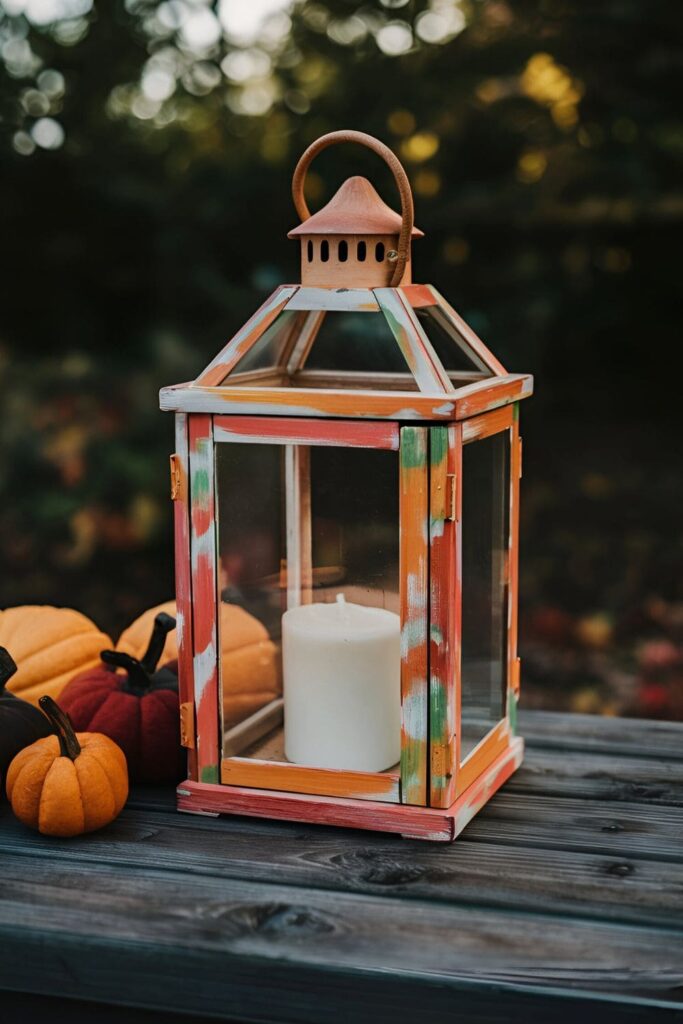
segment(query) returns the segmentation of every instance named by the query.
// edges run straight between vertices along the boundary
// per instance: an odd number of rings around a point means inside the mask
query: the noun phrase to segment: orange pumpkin
[[[38,740],[20,752],[11,763],[7,774],[6,789],[14,814],[24,824],[46,835],[68,837],[99,829],[117,817],[126,802],[128,791],[128,777],[126,761],[122,751],[112,740],[98,733],[75,733],[68,717],[50,696],[42,696],[38,703],[58,733]]]
[[[224,724],[226,728],[240,721],[281,694],[281,685],[277,649],[263,624],[239,606],[221,602],[221,652]],[[171,601],[147,610],[122,633],[116,648],[140,659],[144,656],[156,615],[162,612],[177,618],[176,603]],[[159,664],[163,665],[178,660],[178,651],[176,637],[177,629],[168,633]]]
[[[47,606],[20,606],[0,611],[0,646],[8,648],[20,667],[6,688],[21,698],[36,705],[41,695],[46,694],[56,698],[74,675],[99,664],[100,650],[113,646],[110,638],[83,614],[72,609]]]

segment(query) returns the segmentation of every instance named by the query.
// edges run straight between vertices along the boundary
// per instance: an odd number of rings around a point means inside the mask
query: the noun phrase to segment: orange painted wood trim
[[[405,310],[407,318],[420,343],[424,358],[428,360],[437,376],[440,385],[448,393],[453,392],[454,388],[448,373],[441,362],[411,304],[402,289],[397,289],[397,293]]]
[[[286,820],[402,834],[414,838],[433,841],[452,841],[521,764],[523,757],[523,742],[517,738],[482,776],[447,809],[414,806],[384,802],[328,797],[321,798],[308,795],[223,785],[204,784],[187,779],[176,788],[178,810],[186,813],[205,814],[229,813],[267,819]]]
[[[413,308],[420,308],[437,305],[437,301],[428,286],[419,284],[401,285],[401,290],[406,297]]]
[[[401,799],[403,803],[422,805],[427,804],[428,748],[428,687],[429,519],[429,441],[427,428],[406,426],[401,429],[400,464],[400,565],[402,734],[401,753]]]
[[[513,737],[508,720],[504,718],[497,725],[493,727],[487,735],[460,766],[457,773],[455,790],[457,798],[483,774],[497,758],[503,754],[510,746]]]
[[[530,396],[533,391],[533,376],[521,374],[480,380],[458,389],[454,394],[456,401],[456,420],[463,420],[522,399]]]
[[[337,389],[239,387],[203,387],[196,385],[179,385],[163,388],[160,393],[161,410],[219,414],[315,417],[329,417],[395,420],[399,422],[412,421],[449,421],[465,419],[530,396],[533,390],[533,378],[529,375],[511,375],[503,378],[487,378],[462,387],[453,392],[429,395],[414,392],[386,391],[353,391]]]
[[[261,443],[355,447],[391,450],[399,450],[399,428],[396,423],[386,422],[350,421],[337,420],[329,422],[291,417],[286,419],[259,417],[225,416],[214,416],[214,442],[243,441]]]
[[[430,575],[429,682],[430,774],[430,806],[448,807],[455,799],[455,779],[457,764],[457,678],[459,666],[456,639],[456,618],[460,613],[459,595],[460,591],[456,577],[457,510],[460,490],[457,472],[460,426],[430,427]]]
[[[513,423],[515,406],[507,405],[481,415],[463,421],[463,442],[469,442],[482,439],[510,428]]]
[[[236,333],[211,362],[196,379],[195,384],[209,387],[219,385],[235,365],[244,356],[281,312],[298,289],[299,285],[282,285],[274,292]]]
[[[213,414],[267,415],[278,416],[362,418],[367,419],[388,419],[398,421],[452,420],[456,418],[456,393],[425,395],[416,392],[366,391],[355,392],[338,389],[233,387],[204,387],[196,385],[177,385],[161,389],[159,406],[165,411],[203,412]]]
[[[221,781],[225,784],[313,795],[399,803],[399,772],[371,773],[326,769],[246,758],[234,757],[222,760]]]
[[[508,578],[508,715],[511,719],[513,731],[516,727],[516,708],[520,687],[520,677],[518,659],[519,543],[520,485],[521,471],[521,441],[518,418],[519,406],[515,404],[511,437],[509,533]]]
[[[180,704],[190,704],[194,710],[192,615],[189,490],[189,445],[187,416],[181,413],[176,415],[175,430],[175,455],[178,475],[173,505],[174,521],[176,614],[176,633],[178,652],[178,687]],[[189,778],[197,779],[197,755],[194,746],[187,750]]]
[[[193,605],[193,672],[196,726],[197,769],[200,782],[219,782],[219,715],[217,649],[217,588],[213,442],[211,417],[206,415],[189,416],[192,593]]]

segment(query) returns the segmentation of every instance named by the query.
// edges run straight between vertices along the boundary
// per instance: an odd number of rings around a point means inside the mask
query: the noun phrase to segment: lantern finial
[[[410,240],[423,234],[414,227],[413,198],[406,172],[395,154],[380,141],[364,133],[353,131],[338,131],[322,136],[307,149],[299,160],[293,176],[292,189],[295,207],[303,222],[290,232],[288,237],[300,237],[301,243],[302,284],[321,287],[368,287],[385,286],[396,287],[410,282]],[[394,176],[401,200],[401,215],[386,205],[366,178],[357,176],[347,179],[324,208],[311,216],[304,195],[305,178],[311,162],[318,153],[329,146],[341,142],[355,142],[365,146],[383,158]]]

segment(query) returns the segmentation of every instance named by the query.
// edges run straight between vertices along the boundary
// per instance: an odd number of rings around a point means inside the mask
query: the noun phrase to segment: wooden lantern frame
[[[335,289],[285,285],[278,288],[193,383],[162,389],[161,408],[176,412],[176,449],[172,459],[172,494],[175,504],[176,579],[182,743],[188,748],[188,778],[177,788],[179,810],[204,814],[233,813],[398,832],[423,839],[452,840],[521,763],[524,741],[516,735],[516,710],[520,680],[517,637],[519,488],[521,453],[518,419],[519,401],[532,393],[532,377],[509,373],[432,286],[404,284],[400,287]],[[381,773],[336,770],[222,755],[215,451],[218,445],[235,441],[285,445],[286,498],[288,506],[287,587],[295,603],[309,600],[310,508],[307,498],[309,447],[327,445],[394,450],[399,461],[402,748],[400,769]],[[504,715],[463,762],[461,755],[460,683],[462,454],[464,446],[503,431],[509,437],[509,531],[505,575],[507,602],[507,695]],[[359,375],[306,372],[305,358],[328,311],[384,314],[410,371],[376,387]],[[276,367],[240,373],[240,362],[282,312],[299,313]],[[428,306],[478,368],[472,373],[446,372],[415,312]]]

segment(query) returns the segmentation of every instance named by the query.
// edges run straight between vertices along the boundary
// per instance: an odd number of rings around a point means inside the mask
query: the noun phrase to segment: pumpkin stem
[[[100,656],[103,662],[111,667],[124,669],[127,673],[128,677],[124,687],[126,691],[139,696],[145,693],[150,689],[152,677],[164,647],[166,636],[176,625],[176,619],[161,611],[155,618],[151,637],[146,651],[141,660],[124,651],[108,650],[102,651]]]
[[[164,612],[160,612],[155,616],[153,628],[147,650],[140,660],[142,666],[149,675],[155,671],[164,648],[167,634],[176,627],[176,619]]]
[[[124,690],[137,695],[141,695],[149,691],[151,680],[150,676],[145,670],[140,660],[124,651],[104,650],[100,655],[103,662],[113,668],[120,668],[126,671],[128,677],[124,686]]]
[[[5,647],[0,647],[0,696],[1,696],[8,681],[17,671],[17,665],[9,652]]]
[[[61,756],[69,757],[73,762],[81,754],[81,747],[69,717],[50,696],[45,695],[40,698],[38,702],[42,710],[47,716],[54,728],[59,740]]]

